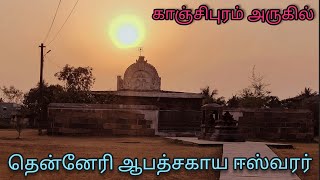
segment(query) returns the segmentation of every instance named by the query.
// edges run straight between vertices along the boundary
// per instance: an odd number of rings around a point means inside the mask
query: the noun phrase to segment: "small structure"
[[[11,121],[12,115],[17,113],[20,107],[20,105],[15,103],[7,103],[3,102],[1,103],[0,104],[0,128],[11,128]]]
[[[203,106],[202,107],[202,111],[201,132],[199,138],[199,139],[203,139],[215,141],[226,141],[239,142],[244,141],[243,135],[240,132],[238,126],[238,121],[234,120],[233,116],[227,110],[223,115],[223,107],[220,105],[213,103],[211,104],[207,104]]]
[[[211,135],[213,132],[215,124],[215,121],[221,118],[222,114],[222,110],[223,110],[221,105],[214,103],[209,104],[204,105],[201,107],[202,113],[201,126],[200,124],[201,132],[199,138],[200,139],[209,139]]]

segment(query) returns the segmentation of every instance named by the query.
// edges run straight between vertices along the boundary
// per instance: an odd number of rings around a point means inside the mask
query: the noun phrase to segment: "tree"
[[[318,93],[316,91],[312,92],[314,91],[310,88],[305,87],[304,90],[299,93],[299,94],[292,98],[288,98],[281,101],[283,107],[288,108],[304,108],[310,103],[310,99],[311,100],[317,99],[313,97],[318,97]]]
[[[255,65],[252,70],[252,74],[250,78],[251,86],[252,87],[248,87],[253,91],[253,95],[254,97],[258,97],[263,98],[269,96],[270,92],[271,93],[267,88],[270,84],[265,83],[264,81],[264,77],[260,75],[257,75],[255,71]]]
[[[225,105],[225,100],[223,96],[219,97],[215,97],[218,95],[218,90],[216,89],[214,89],[211,91],[209,86],[205,86],[207,87],[201,89],[201,93],[203,96],[203,104],[214,103],[220,104],[221,105]]]
[[[67,91],[78,91],[76,92],[83,91],[90,91],[90,90],[93,85],[95,81],[95,78],[93,77],[92,68],[90,67],[77,67],[77,68],[70,66],[67,64],[61,71],[56,73],[55,76],[56,78],[57,76],[58,80],[65,82],[65,87]]]
[[[92,72],[93,69],[90,67],[78,67],[76,68],[71,66],[67,64],[61,71],[56,73],[55,75],[58,79],[59,80],[64,82],[65,83],[64,88],[65,92],[65,96],[64,97],[65,103],[94,103],[94,98],[90,91],[90,90],[93,85],[95,81],[95,79]]]
[[[237,108],[240,106],[240,97],[236,96],[238,95],[234,95],[227,101],[227,105],[228,107]]]
[[[260,75],[257,75],[255,71],[255,65],[252,70],[252,73],[250,79],[250,86],[242,90],[239,95],[240,99],[239,103],[241,107],[258,108],[267,107],[267,102],[271,100],[270,99],[269,97],[271,93],[267,88],[270,85],[264,82],[264,77]]]
[[[13,126],[16,130],[18,132],[18,136],[17,139],[20,139],[21,133],[23,129],[27,126],[27,121],[23,116],[19,115],[15,115],[12,121]]]
[[[15,139],[20,139],[21,134],[23,129],[27,127],[28,123],[28,119],[26,118],[27,116],[27,112],[24,106],[23,106],[21,107],[17,110],[17,111],[12,117],[11,123],[15,129],[18,133],[18,137]]]
[[[36,87],[32,88],[24,95],[24,99],[23,103],[27,110],[27,113],[34,119],[39,119],[41,105],[39,102],[40,93],[39,84]],[[46,83],[44,83],[43,88],[43,94],[44,98],[43,107],[46,112],[48,104],[55,102],[62,102],[66,101],[65,97],[69,98],[69,97],[65,95],[65,92],[62,86],[58,85],[49,85]]]
[[[305,87],[304,90],[294,97],[285,99],[281,101],[282,106],[289,109],[299,109],[297,108],[307,109],[311,110],[313,114],[314,126],[314,131],[315,135],[319,135],[319,104],[320,98],[318,93],[310,88]]]
[[[305,87],[303,91],[301,91],[301,92],[298,96],[298,97],[309,98],[307,97],[312,97],[317,95],[317,92],[316,91],[312,92],[314,91],[310,88]]]
[[[20,90],[19,90],[13,86],[8,87],[4,86],[1,88],[0,88],[3,93],[4,97],[7,102],[14,103],[21,103],[23,99],[23,92]]]
[[[266,100],[265,105],[266,107],[273,108],[281,108],[282,106],[281,102],[277,96],[268,96],[264,99]]]
[[[47,105],[50,103],[55,102],[64,102],[65,100],[64,98],[65,96],[63,87],[59,85],[49,85],[46,83],[44,83],[43,88],[44,104]],[[26,105],[27,108],[32,109],[36,106],[40,106],[39,101],[38,103],[40,94],[39,83],[35,88],[31,88],[24,96],[24,99],[23,104]]]

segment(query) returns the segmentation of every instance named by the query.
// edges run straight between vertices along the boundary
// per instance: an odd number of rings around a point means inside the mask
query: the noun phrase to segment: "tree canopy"
[[[13,86],[8,87],[4,86],[2,87],[0,87],[1,92],[2,91],[4,98],[3,100],[1,97],[0,103],[2,100],[2,102],[19,103],[19,104],[22,103],[23,99],[23,93],[22,91],[18,89]]]
[[[205,86],[207,87],[201,89],[201,93],[203,96],[203,104],[216,103],[221,105],[225,105],[225,100],[223,96],[219,97],[217,97],[218,93],[218,90],[216,89],[214,89],[211,91],[209,86]]]
[[[271,92],[267,87],[270,85],[264,81],[264,77],[256,73],[255,69],[255,65],[252,70],[251,75],[249,78],[250,84],[249,86],[241,90],[237,95],[233,95],[227,102],[228,107],[237,107],[256,108],[271,107],[275,107],[279,105],[279,98],[275,96],[270,96]]]
[[[55,73],[55,77],[59,78],[57,79],[64,82],[66,90],[71,91],[90,91],[90,90],[93,85],[95,81],[95,79],[92,72],[93,69],[90,67],[78,67],[76,68],[67,64],[60,72]]]

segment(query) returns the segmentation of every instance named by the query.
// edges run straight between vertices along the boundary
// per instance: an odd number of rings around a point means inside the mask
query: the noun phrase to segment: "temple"
[[[202,101],[203,97],[201,93],[196,93],[169,91],[161,89],[161,79],[155,67],[148,63],[144,56],[140,55],[136,61],[125,70],[123,78],[118,75],[117,82],[117,91],[92,91],[91,94],[96,97],[107,98],[100,104],[81,104],[59,103],[51,103],[48,108],[48,113],[49,125],[48,132],[54,134],[86,134],[109,135],[150,136],[158,135],[163,136],[194,136],[198,134],[200,139],[228,141],[242,141],[249,138],[262,138],[273,140],[296,140],[311,141],[314,134],[312,112],[308,110],[298,109],[277,109],[231,108],[225,107],[215,104],[209,104],[202,106]],[[108,100],[109,96],[113,100]]]
[[[86,118],[77,117],[71,118],[73,122],[71,126],[63,123],[62,127],[66,128],[74,127],[78,128],[85,127],[87,132],[88,127],[98,127],[104,129],[111,127],[112,134],[119,134],[120,131],[125,135],[155,135],[163,133],[185,133],[183,132],[193,133],[200,130],[202,97],[201,93],[180,92],[161,90],[161,79],[156,68],[147,61],[144,56],[139,56],[137,60],[126,69],[123,76],[117,76],[117,91],[91,91],[94,96],[108,96],[112,95],[115,99],[110,103],[97,105],[79,104],[51,104],[49,108],[49,115],[57,120],[59,115],[64,117],[60,119],[71,117],[76,113],[69,113],[73,111],[79,111],[78,114],[84,110],[89,110],[84,114]],[[130,129],[134,124],[127,123],[130,122],[139,123],[144,127],[141,129]],[[137,114],[142,118],[139,122],[134,120]],[[124,127],[130,127],[127,131]],[[95,121],[93,117],[99,118]],[[63,108],[64,113],[60,112]],[[83,120],[88,118],[92,120]],[[74,129],[69,132],[75,132]],[[60,111],[55,112],[56,109]]]

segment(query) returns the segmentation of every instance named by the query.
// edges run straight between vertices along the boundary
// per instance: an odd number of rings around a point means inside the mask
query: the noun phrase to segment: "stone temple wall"
[[[233,114],[236,112],[241,112],[242,116],[238,117],[239,119],[239,126],[242,132],[246,135],[247,139],[258,139],[277,140],[300,141],[312,141],[314,134],[314,129],[313,116],[311,111],[307,110],[296,110],[274,109],[229,109],[231,114]],[[240,113],[235,113],[238,115]]]
[[[48,110],[49,123],[50,123],[49,133],[58,134],[82,134],[105,135],[119,135],[142,136],[151,136],[155,135],[155,128],[157,123],[158,111],[157,107],[146,105],[119,105],[97,104],[50,104]]]

